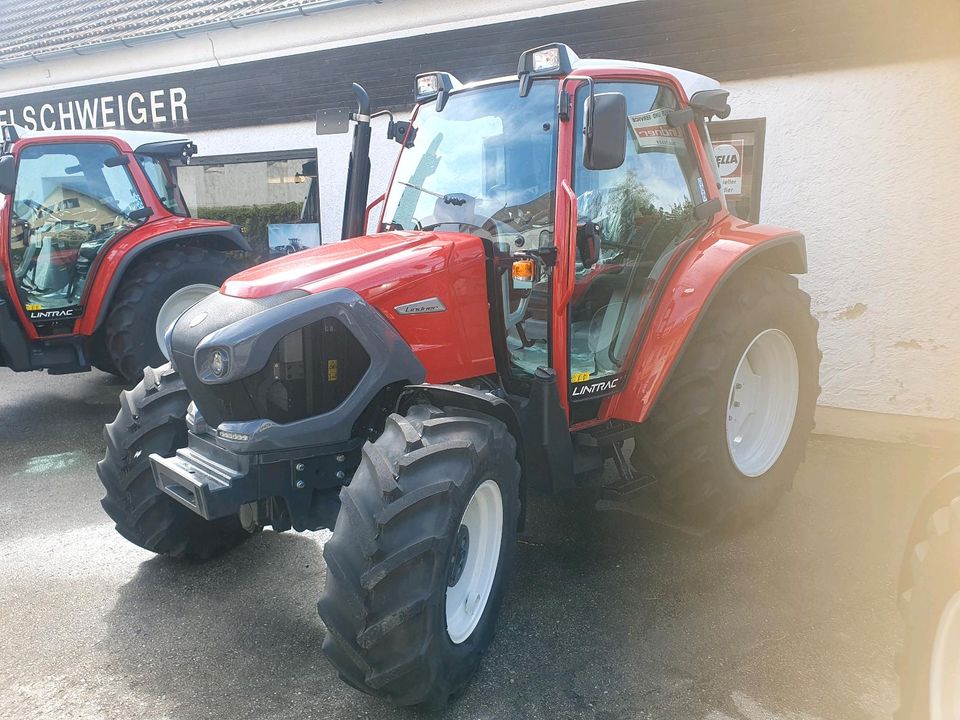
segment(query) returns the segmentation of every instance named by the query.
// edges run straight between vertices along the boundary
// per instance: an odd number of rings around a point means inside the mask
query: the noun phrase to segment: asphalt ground
[[[693,718],[705,720],[786,720],[888,718],[897,703],[893,656],[902,635],[895,600],[895,578],[909,521],[923,489],[960,458],[908,446],[889,446],[814,436],[793,490],[769,519],[739,536],[707,541],[609,507],[547,498],[532,499],[496,638],[464,696],[437,718]],[[121,539],[102,510],[95,462],[102,456],[101,427],[115,415],[120,384],[100,372],[63,377],[0,373],[0,718],[190,719],[195,718],[416,718],[421,715],[357,693],[339,681],[319,650],[325,631],[314,606],[326,578],[321,548],[329,534],[262,533],[235,551],[204,566],[155,557]]]

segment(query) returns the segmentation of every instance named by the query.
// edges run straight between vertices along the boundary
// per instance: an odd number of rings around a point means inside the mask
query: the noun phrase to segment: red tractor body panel
[[[221,289],[224,294],[237,297],[259,298],[298,288],[314,293],[337,288],[351,288],[383,314],[415,352],[427,372],[427,383],[445,383],[495,373],[486,282],[486,260],[482,241],[475,236],[448,232],[389,232],[359,238],[298,253],[247,270],[229,279]],[[396,309],[411,302],[438,299],[447,311],[403,314]]]
[[[648,327],[647,332],[639,334],[633,350],[635,359],[624,390],[606,400],[600,412],[600,420],[614,418],[634,422],[644,422],[680,357],[684,347],[723,281],[749,258],[781,241],[799,237],[795,231],[771,226],[753,225],[727,213],[706,232],[698,242],[683,255],[672,273],[666,273],[660,299],[648,309],[652,317],[641,320],[641,328]]]
[[[95,332],[104,303],[109,302],[113,284],[128,256],[141,250],[144,245],[157,238],[183,232],[209,230],[214,234],[218,231],[232,228],[231,223],[178,216],[166,212],[161,218],[159,213],[141,225],[117,237],[111,245],[98,256],[97,261],[92,270],[92,280],[84,290],[83,305],[84,311],[74,327],[74,335],[91,335]]]

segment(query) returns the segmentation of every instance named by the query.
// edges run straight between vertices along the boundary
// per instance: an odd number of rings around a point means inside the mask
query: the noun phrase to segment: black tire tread
[[[158,554],[198,561],[206,560],[234,547],[250,535],[235,517],[206,521],[164,494],[156,487],[148,457],[155,452],[167,457],[173,455],[176,449],[186,445],[186,425],[184,417],[190,398],[177,372],[168,364],[158,369],[148,368],[142,381],[131,390],[122,391],[119,414],[114,421],[105,426],[103,434],[106,447],[105,457],[97,463],[97,472],[106,493],[100,504],[116,525],[117,532],[134,544]]]
[[[782,306],[788,308],[816,347],[818,324],[810,309],[810,296],[800,288],[796,277],[770,268],[747,265],[719,292],[674,371],[646,422],[639,427],[632,461],[637,470],[655,476],[660,500],[665,511],[686,523],[710,531],[730,531],[745,526],[770,510],[789,486],[805,452],[806,439],[814,428],[814,410],[819,392],[818,371],[821,354],[817,348],[814,358],[805,358],[797,351],[803,374],[805,362],[817,366],[806,370],[818,373],[812,380],[813,392],[801,395],[794,430],[769,482],[738,485],[728,480],[717,466],[712,423],[725,415],[725,408],[717,405],[730,383],[721,371],[725,359],[736,350],[736,337],[743,317],[759,306]]]
[[[929,670],[934,632],[944,605],[953,593],[960,591],[960,496],[947,505],[939,508],[930,515],[926,525],[926,536],[915,544],[910,555],[909,585],[900,594],[899,609],[905,625],[905,639],[903,649],[897,657],[896,667],[900,680],[900,704],[894,716],[896,720],[920,720],[929,717]]]
[[[460,671],[451,673],[426,649],[435,641],[430,620],[433,613],[429,588],[446,569],[444,529],[452,520],[453,504],[446,499],[484,468],[492,467],[507,475],[517,501],[504,507],[514,507],[514,517],[504,517],[504,523],[515,529],[518,515],[520,467],[515,458],[516,442],[502,422],[486,416],[473,417],[452,409],[453,418],[433,406],[414,406],[405,417],[395,414],[388,417],[381,437],[363,447],[363,459],[350,484],[340,492],[344,503],[333,534],[323,549],[329,572],[318,609],[328,631],[322,648],[343,679],[357,689],[407,705],[439,707],[464,687],[479,661],[479,653]]]

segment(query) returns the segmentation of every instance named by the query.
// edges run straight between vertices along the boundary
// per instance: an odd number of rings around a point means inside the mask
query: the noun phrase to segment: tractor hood
[[[220,291],[223,295],[248,299],[264,298],[295,290],[314,294],[338,288],[353,290],[383,315],[411,347],[426,369],[428,382],[447,382],[494,372],[486,273],[486,256],[482,240],[473,235],[444,232],[391,232],[366,236],[295,253],[241,272],[227,280]]]
[[[411,272],[416,274],[428,264],[435,270],[444,268],[454,247],[475,246],[475,252],[482,253],[481,241],[473,236],[456,233],[412,232],[393,232],[360,237],[299,252],[253,267],[230,278],[224,285],[222,291],[226,295],[245,298],[262,298],[295,289],[317,292],[335,287],[347,287],[361,293],[385,282],[394,282]]]

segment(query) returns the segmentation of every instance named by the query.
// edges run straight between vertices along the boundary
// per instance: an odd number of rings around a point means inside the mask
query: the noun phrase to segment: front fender
[[[103,252],[96,265],[87,298],[83,302],[86,311],[76,327],[76,333],[82,335],[92,335],[104,322],[109,311],[110,303],[121,283],[124,275],[136,260],[157,249],[178,244],[208,245],[216,249],[251,252],[252,248],[236,226],[217,222],[178,218],[172,229],[156,226],[149,223],[127,234],[118,242]]]
[[[777,268],[791,274],[801,274],[807,271],[805,240],[800,233],[777,227],[753,225],[728,215],[713,227],[692,247],[683,254],[656,299],[645,332],[641,331],[640,346],[634,349],[635,360],[624,391],[608,399],[605,416],[633,422],[643,422],[648,416],[697,327],[721,287],[747,262],[755,262]]]

